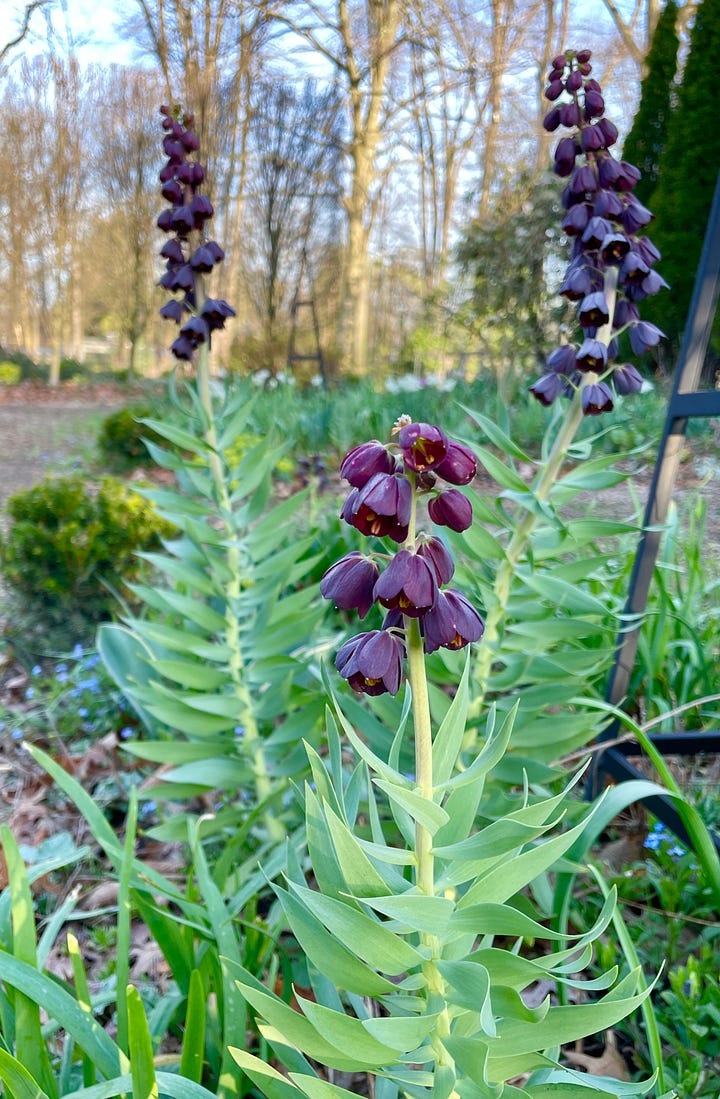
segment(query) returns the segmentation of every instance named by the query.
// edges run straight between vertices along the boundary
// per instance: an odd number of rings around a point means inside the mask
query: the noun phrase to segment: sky
[[[116,25],[119,19],[135,10],[131,0],[55,0],[48,14],[38,11],[33,14],[28,35],[20,48],[16,49],[8,59],[10,63],[24,52],[28,54],[45,52],[50,21],[54,33],[61,42],[74,45],[77,56],[83,64],[98,63],[111,63],[130,64],[134,61],[132,44],[124,41],[116,34]],[[9,17],[5,26],[10,26],[10,33],[4,32],[3,38],[13,37],[13,30],[21,23],[25,0],[0,0],[0,10],[4,16],[7,9]]]

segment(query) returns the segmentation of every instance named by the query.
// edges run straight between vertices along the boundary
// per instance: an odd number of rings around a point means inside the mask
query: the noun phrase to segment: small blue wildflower
[[[72,655],[75,660],[79,660],[82,658],[84,650],[82,644],[79,642],[75,644],[72,653]]]
[[[5,723],[4,721],[0,721],[0,732],[2,732],[5,728]]]
[[[652,850],[658,850],[663,842],[663,836],[656,833],[650,833],[647,837],[644,843],[644,848]]]
[[[85,707],[79,707],[77,712],[79,717],[85,718],[89,716],[89,710]]]
[[[25,692],[25,698],[29,700],[33,699],[35,695],[35,691],[33,687],[28,687]]]
[[[681,858],[686,854],[686,850],[679,845],[675,844],[673,847],[669,848],[667,853],[673,858]]]
[[[88,691],[94,693],[99,693],[100,687],[99,679],[96,675],[87,679],[80,681],[77,686],[80,691]]]
[[[59,670],[56,674],[56,680],[60,685],[64,685],[68,680],[68,675],[67,671],[63,670]]]
[[[151,815],[156,812],[157,806],[156,802],[152,800],[147,800],[149,801],[144,802],[140,808],[140,814],[143,816],[147,816]]]
[[[125,726],[120,730],[120,734],[121,739],[127,739],[133,736],[134,732],[133,728],[129,726]]]
[[[64,662],[61,662],[56,665],[56,673],[62,673],[67,672],[68,665]]]
[[[31,670],[32,676],[39,676],[42,672],[42,666],[35,664]]]
[[[12,739],[19,740],[23,738],[23,730],[17,727],[12,733]]]
[[[245,728],[241,725],[236,725],[233,730],[234,736],[240,738],[244,736]]]
[[[92,653],[87,656],[83,662],[84,667],[89,670],[95,667],[100,661],[100,657],[98,653]]]
[[[81,693],[81,689],[80,688],[76,686],[71,691],[71,696],[75,698],[79,697]]]

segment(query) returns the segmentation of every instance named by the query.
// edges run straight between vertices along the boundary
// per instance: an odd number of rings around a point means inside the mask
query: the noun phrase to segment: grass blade
[[[131,1066],[132,1088],[133,1099],[158,1099],[159,1093],[155,1073],[152,1044],[144,1007],[138,990],[130,984],[125,991],[125,1000],[127,1008],[127,1015],[129,1054]]]
[[[193,969],[190,980],[185,1026],[182,1048],[180,1076],[198,1083],[201,1079],[203,1070],[206,1014],[206,999],[203,979],[198,969]]]

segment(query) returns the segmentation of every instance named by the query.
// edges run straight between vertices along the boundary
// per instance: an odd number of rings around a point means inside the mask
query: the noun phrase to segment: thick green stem
[[[433,801],[433,766],[432,729],[423,644],[418,619],[405,616],[404,621],[407,641],[409,678],[412,696],[415,742],[416,787],[421,795],[429,801]],[[432,1003],[432,1010],[439,1010],[438,1020],[431,1038],[437,1065],[454,1066],[442,1040],[450,1033],[450,1021],[447,1007],[445,982],[436,964],[440,957],[440,942],[436,936],[423,932],[420,938],[430,957],[422,966],[427,985],[427,997]],[[427,896],[435,896],[434,859],[431,833],[418,822],[415,829],[417,874],[416,883],[419,890]]]
[[[267,770],[262,739],[254,715],[250,694],[245,681],[240,626],[235,610],[241,594],[241,563],[236,541],[237,535],[232,518],[233,512],[222,460],[218,450],[218,440],[210,382],[209,348],[207,343],[201,343],[197,363],[197,388],[206,418],[205,439],[209,448],[209,465],[221,520],[225,529],[227,541],[227,563],[231,577],[227,585],[225,607],[225,642],[230,652],[229,668],[235,694],[239,707],[239,723],[243,726],[244,738],[252,760],[256,800],[260,805],[272,794],[272,785]],[[265,826],[273,843],[285,840],[285,830],[276,816],[267,810],[264,815]],[[204,302],[204,289],[199,276],[196,280],[196,309],[200,310]]]
[[[494,601],[487,609],[483,641],[479,648],[475,666],[476,693],[470,708],[470,717],[476,718],[482,711],[492,664],[496,656],[507,615],[507,609],[513,580],[517,566],[526,552],[530,538],[537,522],[537,513],[526,510],[516,527],[505,552],[505,557],[497,569],[493,591]],[[582,386],[574,393],[569,409],[551,450],[533,488],[533,497],[542,502],[547,501],[560,473],[583,417],[582,388],[598,381],[598,374],[587,373]],[[615,307],[618,273],[618,267],[611,267],[606,270],[604,289],[610,320],[597,331],[596,339],[608,345],[612,335],[612,319]]]

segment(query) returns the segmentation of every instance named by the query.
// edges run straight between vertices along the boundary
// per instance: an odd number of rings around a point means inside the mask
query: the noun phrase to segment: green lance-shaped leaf
[[[149,686],[151,674],[150,666],[153,656],[151,649],[141,638],[125,626],[113,623],[100,625],[97,634],[97,648],[106,669],[116,684],[128,699],[147,729],[152,731],[156,724],[152,717],[146,709],[132,693],[134,686]]]
[[[206,994],[202,976],[198,969],[193,969],[190,978],[181,1054],[180,1075],[184,1078],[200,1083],[202,1077],[204,1058],[206,1014]]]
[[[300,1099],[302,1093],[299,1088],[292,1083],[276,1069],[259,1058],[239,1048],[231,1047],[230,1054],[241,1068],[253,1082],[267,1099]]]
[[[13,953],[15,958],[33,968],[37,968],[36,931],[32,896],[25,867],[13,834],[4,824],[0,829],[0,836],[6,861],[11,901],[11,910]],[[41,1032],[40,1012],[38,1002],[21,991],[16,991],[14,997],[15,1031],[15,1051],[19,1060],[32,1067],[42,1087],[51,1098],[58,1092],[46,1044]]]
[[[284,912],[289,926],[303,951],[320,972],[338,987],[363,996],[377,997],[393,992],[395,986],[364,963],[349,949],[336,939],[314,915],[310,909],[297,897],[275,885],[274,889]],[[340,902],[336,902],[345,912],[357,916],[363,916]],[[372,921],[366,917],[366,923],[372,925]]]
[[[158,1088],[155,1073],[152,1044],[144,1007],[138,991],[134,986],[128,985],[126,994],[128,1025],[128,1042],[132,1084],[133,1099],[158,1099]]]
[[[341,943],[365,962],[382,973],[397,975],[417,967],[423,962],[423,956],[400,935],[366,913],[345,903],[296,883],[290,883],[290,889],[330,932]]]
[[[14,1099],[50,1099],[47,1093],[40,1086],[25,1066],[11,1054],[0,1046],[0,1079]]]

